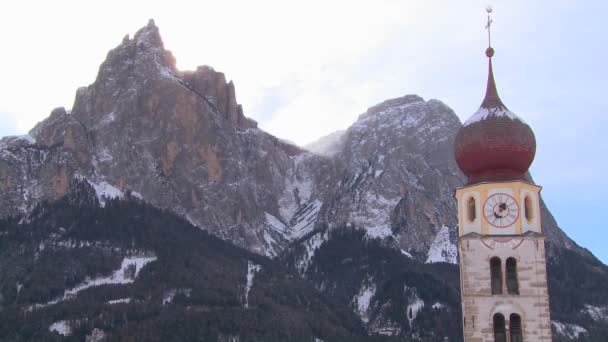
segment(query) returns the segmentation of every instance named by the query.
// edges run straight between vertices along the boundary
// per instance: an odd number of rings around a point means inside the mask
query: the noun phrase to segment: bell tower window
[[[494,295],[498,294],[502,294],[502,276],[501,263],[501,259],[497,257],[493,257],[490,261],[491,277],[491,294]]]
[[[467,217],[469,222],[474,222],[476,218],[476,206],[475,199],[474,197],[470,197],[467,201]]]
[[[493,318],[494,336],[494,342],[506,342],[506,336],[505,319],[503,315],[499,313],[495,314],[494,314]]]
[[[534,218],[534,212],[532,204],[532,201],[529,195],[526,195],[524,201],[524,211],[525,217],[528,222],[531,222]]]
[[[518,281],[517,276],[517,262],[515,258],[509,257],[506,261],[506,280],[507,290],[508,294],[515,295],[519,295]]]
[[[519,315],[517,314],[511,314],[510,317],[510,342],[523,342],[523,336],[522,332],[521,319]]]

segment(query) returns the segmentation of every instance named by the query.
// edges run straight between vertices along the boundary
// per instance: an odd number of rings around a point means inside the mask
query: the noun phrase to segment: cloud
[[[16,125],[14,119],[14,115],[9,113],[0,111],[0,137],[3,137],[9,135],[14,135],[17,130]]]

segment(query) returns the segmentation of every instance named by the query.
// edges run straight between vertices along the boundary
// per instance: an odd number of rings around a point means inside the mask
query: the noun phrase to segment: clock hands
[[[498,228],[505,228],[514,224],[517,220],[519,216],[519,209],[517,201],[510,195],[502,193],[495,193],[488,197],[484,205],[484,216],[487,222],[491,225]]]
[[[498,205],[496,210],[493,211],[495,218],[500,219],[504,218],[508,212],[506,203],[502,203]]]

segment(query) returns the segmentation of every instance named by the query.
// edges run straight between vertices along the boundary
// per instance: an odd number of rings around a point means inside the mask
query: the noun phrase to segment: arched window
[[[506,338],[505,319],[503,315],[499,313],[495,313],[493,317],[494,339],[495,342],[506,342]]]
[[[467,204],[468,218],[469,222],[474,222],[476,218],[476,208],[475,199],[474,197],[470,197],[467,202]]]
[[[502,278],[501,261],[499,257],[494,257],[490,259],[491,277],[491,294],[495,295],[496,294],[502,294]]]
[[[534,219],[534,213],[532,205],[532,201],[529,195],[526,195],[524,201],[524,208],[525,216],[527,221],[530,222]]]
[[[510,342],[523,342],[523,336],[520,316],[517,314],[511,314],[510,317]]]
[[[517,262],[515,258],[509,257],[506,261],[506,280],[507,290],[508,294],[515,295],[519,295],[518,281],[517,274]]]

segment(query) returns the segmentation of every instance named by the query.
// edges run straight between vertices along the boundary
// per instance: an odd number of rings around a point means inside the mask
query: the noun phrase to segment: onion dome
[[[526,174],[535,156],[536,146],[535,136],[530,126],[507,108],[499,98],[494,78],[491,59],[494,54],[494,50],[490,46],[486,51],[489,61],[489,70],[486,94],[480,108],[465,122],[456,135],[455,144],[455,158],[459,167],[468,178],[468,184],[487,182],[519,180],[526,180]]]

